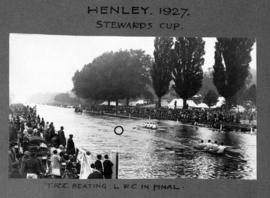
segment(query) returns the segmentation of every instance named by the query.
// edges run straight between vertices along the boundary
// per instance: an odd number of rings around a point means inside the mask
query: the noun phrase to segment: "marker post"
[[[116,172],[115,176],[117,180],[118,178],[118,174],[119,170],[118,172],[119,166],[119,143],[117,143],[117,147],[116,158]],[[123,127],[119,125],[120,126],[116,126],[114,129],[114,133],[119,136],[120,136],[122,135],[124,131]],[[119,130],[121,131],[118,131]]]

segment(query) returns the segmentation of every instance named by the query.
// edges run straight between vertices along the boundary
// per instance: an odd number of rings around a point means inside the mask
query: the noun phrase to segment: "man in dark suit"
[[[112,179],[113,170],[112,172],[113,163],[109,160],[109,159],[108,155],[105,155],[104,157],[105,159],[103,163],[103,166],[104,170],[103,174],[106,180],[107,179]]]
[[[71,134],[70,133],[69,138],[67,142],[67,151],[66,149],[67,153],[67,154],[72,155],[74,155],[76,153],[75,148],[75,146],[73,140],[73,135]]]
[[[103,174],[103,170],[102,163],[101,161],[102,157],[99,153],[97,156],[97,161],[96,159],[94,166],[95,164],[95,168]]]
[[[65,127],[61,126],[59,132],[58,130],[58,134],[59,144],[64,146],[65,148],[66,144],[66,140],[64,132],[64,128]]]

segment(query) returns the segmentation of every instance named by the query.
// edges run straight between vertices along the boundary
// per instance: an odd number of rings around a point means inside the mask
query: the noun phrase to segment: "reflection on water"
[[[64,125],[66,137],[70,133],[74,134],[74,141],[77,146],[84,148],[94,153],[101,153],[101,154],[118,151],[120,153],[119,164],[119,178],[132,179],[161,178],[203,178],[201,179],[216,178],[249,179],[256,179],[256,135],[244,134],[232,132],[226,133],[214,131],[205,128],[183,125],[173,121],[155,121],[158,126],[158,130],[151,130],[142,128],[145,122],[144,120],[133,120],[103,116],[94,116],[84,113],[75,113],[73,109],[63,108],[50,106],[38,105],[36,110],[40,116],[45,118],[45,121],[54,122],[57,131],[60,127]],[[206,140],[210,139],[214,141],[222,142],[226,145],[242,148],[245,161],[230,158],[223,156],[219,156],[195,150],[193,146],[200,139]],[[113,130],[116,125],[122,125],[125,130],[122,136],[118,136],[113,133]]]

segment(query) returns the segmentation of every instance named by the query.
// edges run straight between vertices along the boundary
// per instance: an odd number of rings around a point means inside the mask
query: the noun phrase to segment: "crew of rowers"
[[[223,142],[219,145],[216,140],[213,144],[213,142],[210,141],[212,140],[208,140],[208,142],[203,142],[205,141],[201,140],[197,147],[198,148],[203,150],[206,151],[219,154],[223,154],[225,150],[228,147],[226,146],[225,146]]]
[[[148,122],[144,124],[144,128],[151,129],[157,129],[157,125],[154,123]]]

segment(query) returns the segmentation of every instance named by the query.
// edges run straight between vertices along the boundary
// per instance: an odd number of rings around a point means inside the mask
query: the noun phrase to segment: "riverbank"
[[[100,111],[102,112],[94,111],[86,110],[82,112],[87,113],[94,115],[97,115],[115,117],[129,119],[140,120],[145,118],[139,117],[137,117],[129,115],[120,114],[114,113],[115,114],[111,113],[108,113],[104,112]]]
[[[249,124],[233,123],[218,121],[215,123],[206,123],[193,121],[197,119],[193,119],[190,121],[186,120],[170,119],[161,119],[164,120],[170,120],[174,121],[179,122],[186,125],[204,127],[215,130],[223,131],[230,132],[228,131],[233,131],[245,133],[249,133],[256,134],[257,130],[257,126]],[[140,120],[145,119],[152,120],[151,116],[147,117],[144,115],[137,114],[139,116],[134,116],[130,113],[127,114],[126,112],[121,114],[122,113],[111,113],[104,111],[84,110],[83,112],[94,115],[108,116],[121,118],[128,119]]]

